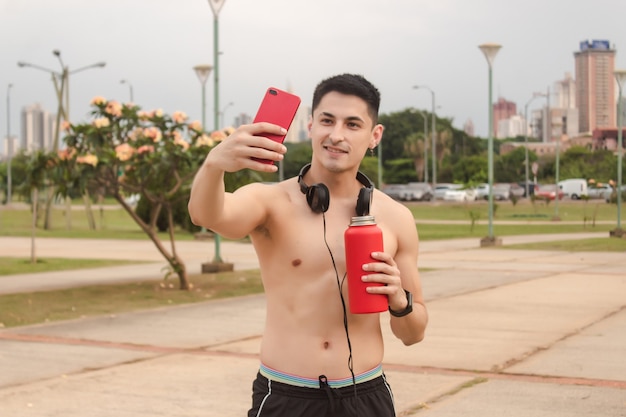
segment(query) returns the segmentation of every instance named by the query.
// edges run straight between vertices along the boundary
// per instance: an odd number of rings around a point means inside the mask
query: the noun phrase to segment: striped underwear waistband
[[[293,386],[312,388],[320,388],[320,384],[319,379],[302,377],[278,371],[261,364],[260,366],[259,373],[269,380],[274,381]],[[370,370],[354,376],[357,384],[372,380],[383,375],[382,364]],[[341,379],[328,379],[327,382],[331,388],[340,388],[353,385],[352,376]]]

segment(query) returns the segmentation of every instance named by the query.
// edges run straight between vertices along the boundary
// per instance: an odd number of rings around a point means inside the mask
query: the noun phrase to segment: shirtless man
[[[378,123],[379,91],[360,75],[344,74],[325,79],[316,87],[308,129],[313,149],[311,165],[301,172],[301,183],[294,177],[273,185],[255,183],[244,186],[233,193],[225,193],[224,174],[248,168],[263,172],[276,172],[277,166],[254,161],[251,157],[281,161],[287,149],[283,145],[262,137],[262,133],[285,134],[285,128],[264,122],[241,126],[209,153],[192,186],[189,208],[192,221],[227,238],[240,239],[249,235],[258,255],[267,303],[266,324],[261,347],[259,372],[253,386],[253,404],[248,416],[264,417],[269,416],[395,416],[392,394],[381,367],[384,352],[380,314],[351,314],[348,307],[347,284],[343,284],[345,273],[344,233],[356,211],[357,197],[364,184],[356,178],[359,166],[367,151],[375,148],[382,139],[384,127]],[[428,319],[417,268],[418,240],[414,219],[408,209],[375,189],[370,211],[383,232],[384,253],[372,253],[374,262],[364,265],[364,281],[386,284],[367,288],[370,293],[385,294],[388,298],[391,330],[406,346],[422,341]],[[328,204],[321,210],[313,211],[303,192],[322,182],[329,190]],[[338,291],[341,286],[346,307]]]

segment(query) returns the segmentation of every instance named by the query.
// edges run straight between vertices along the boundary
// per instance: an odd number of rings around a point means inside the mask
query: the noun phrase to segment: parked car
[[[569,197],[574,200],[580,199],[584,196],[588,196],[588,190],[587,181],[584,179],[567,179],[559,182],[558,184],[561,189],[567,197]]]
[[[448,201],[472,201],[476,200],[476,193],[475,189],[471,188],[467,188],[461,185],[454,185],[447,189],[444,194],[443,200]]]
[[[448,189],[453,188],[457,188],[459,187],[455,184],[447,183],[440,183],[435,186],[433,195],[436,200],[443,200],[445,194]]]
[[[589,186],[587,190],[589,199],[600,199],[604,200],[608,202],[613,191],[613,187],[608,184],[598,183]]]
[[[530,180],[527,184],[525,181],[520,181],[522,182],[518,182],[518,184],[523,190],[523,195],[524,197],[528,197],[526,194],[526,188],[528,185],[528,192],[529,196],[530,196],[534,195],[535,183],[531,181]]]
[[[405,184],[388,184],[383,187],[382,191],[390,197],[396,200],[404,200],[407,187]]]
[[[511,195],[511,185],[507,183],[498,183],[493,185],[493,196],[494,200],[502,201],[505,200],[509,200]]]
[[[536,198],[551,200],[555,200],[558,191],[558,199],[560,200],[564,198],[564,193],[560,188],[559,190],[555,184],[548,184],[544,185],[536,185],[535,187],[534,194]]]
[[[476,188],[476,195],[477,199],[488,199],[489,193],[489,184],[485,183],[480,183]]]
[[[431,186],[427,183],[412,182],[407,185],[405,189],[404,200],[409,201],[430,201],[433,197],[433,190]]]
[[[511,197],[516,196],[514,197],[520,198],[525,197],[525,188],[516,183],[511,183],[510,194],[511,192]]]

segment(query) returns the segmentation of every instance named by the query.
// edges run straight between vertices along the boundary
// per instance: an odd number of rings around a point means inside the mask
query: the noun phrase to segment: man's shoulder
[[[404,204],[390,197],[386,194],[379,190],[376,190],[374,197],[374,205],[378,207],[378,208],[385,217],[397,218],[398,220],[408,218],[413,218],[413,215],[410,209]]]

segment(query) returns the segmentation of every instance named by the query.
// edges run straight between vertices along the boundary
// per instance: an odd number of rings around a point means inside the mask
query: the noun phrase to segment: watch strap
[[[409,314],[413,311],[413,299],[412,295],[409,291],[405,289],[405,292],[407,300],[407,305],[403,310],[399,311],[395,311],[390,308],[392,307],[388,307],[389,312],[392,316],[397,317],[403,317]]]

